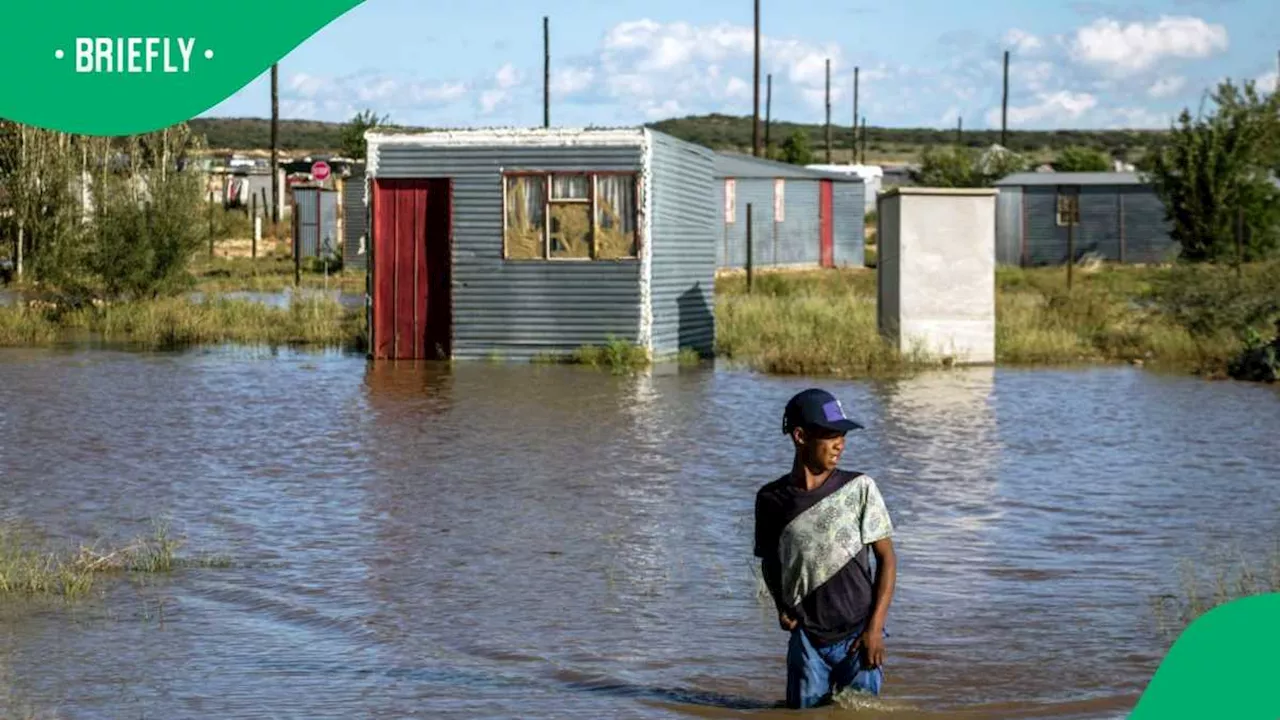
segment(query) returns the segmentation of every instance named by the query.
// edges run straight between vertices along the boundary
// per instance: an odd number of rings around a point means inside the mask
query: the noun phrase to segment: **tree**
[[[357,114],[342,127],[341,138],[341,147],[344,155],[357,160],[365,159],[367,151],[364,135],[366,131],[385,125],[388,121],[388,116],[379,117],[370,110],[365,110]]]
[[[1211,115],[1193,118],[1185,108],[1166,141],[1152,155],[1148,177],[1165,207],[1173,239],[1180,244],[1182,259],[1198,262],[1234,261],[1237,257],[1236,235],[1242,228],[1241,254],[1244,261],[1259,259],[1272,252],[1280,238],[1280,189],[1274,184],[1272,174],[1280,159],[1280,95],[1260,96],[1251,80],[1239,89],[1229,80],[1220,84],[1212,98],[1215,110]]]
[[[1080,146],[1072,146],[1061,150],[1053,164],[1055,170],[1061,172],[1107,172],[1113,170],[1113,162],[1110,156],[1096,149]]]
[[[792,164],[805,165],[812,163],[812,153],[807,134],[800,130],[794,130],[781,145],[781,156],[784,161]]]
[[[956,146],[942,148],[928,148],[922,153],[920,168],[913,172],[913,179],[917,184],[928,187],[961,188],[990,187],[998,180],[1010,174],[1025,170],[1027,166],[1025,158],[998,145],[981,152],[972,148]]]

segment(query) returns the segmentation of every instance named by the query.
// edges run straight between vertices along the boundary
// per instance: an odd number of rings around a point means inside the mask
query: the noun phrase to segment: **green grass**
[[[183,568],[204,567],[228,567],[232,562],[227,558],[218,556],[183,558],[176,553],[183,543],[171,535],[167,523],[157,521],[151,534],[139,537],[123,545],[105,548],[82,544],[73,550],[52,546],[29,527],[15,522],[8,522],[0,526],[0,600],[48,596],[76,599],[89,594],[100,575],[134,573],[170,573]]]
[[[202,258],[194,266],[195,290],[210,293],[233,291],[266,292],[278,292],[294,287],[295,272],[293,259],[287,255],[272,255],[256,258]],[[312,258],[303,263],[299,285],[308,288],[326,288],[361,294],[366,289],[366,272],[356,270],[345,270],[331,262],[326,277],[323,264]]]
[[[919,353],[901,354],[881,338],[877,329],[874,274],[865,270],[843,271],[824,271],[762,274],[754,278],[751,295],[746,293],[746,279],[740,275],[721,277],[717,282],[716,320],[717,324],[717,353],[728,361],[767,373],[848,376],[870,376],[901,373],[930,365],[930,360]]]
[[[278,308],[247,300],[233,300],[214,297],[199,302],[182,298],[171,298],[68,309],[55,308],[35,309],[23,306],[0,308],[0,345],[18,346],[47,345],[86,333],[104,341],[135,345],[151,349],[171,349],[200,344],[223,343],[338,347],[357,349],[362,348],[366,318],[361,310],[349,310],[331,298],[308,298],[295,300],[289,308]]]
[[[609,336],[605,344],[600,346],[586,345],[568,353],[542,353],[532,357],[535,364],[570,364],[607,369],[617,373],[631,372],[649,367],[651,363],[649,356],[644,348],[613,336]]]
[[[1032,269],[1000,268],[996,275],[997,363],[1022,366],[1128,362],[1219,377],[1242,348],[1247,327],[1264,327],[1279,309],[1280,261],[1249,266],[1240,281],[1229,268],[1151,268],[1127,266],[1077,267],[1068,291],[1065,268]],[[717,280],[717,319],[718,355],[753,369],[769,373],[830,375],[849,377],[895,375],[946,363],[918,352],[900,353],[880,339],[876,319],[876,276],[865,268],[809,271],[757,273],[749,295],[743,274],[725,275]]]

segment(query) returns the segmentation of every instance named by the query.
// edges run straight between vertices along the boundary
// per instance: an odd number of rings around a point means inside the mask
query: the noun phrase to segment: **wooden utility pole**
[[[852,151],[850,164],[857,164],[858,158],[858,148],[859,142],[858,129],[859,109],[858,105],[859,99],[859,76],[860,68],[855,66],[854,77],[853,106],[853,120],[851,129],[852,133]]]
[[[1007,147],[1007,116],[1008,104],[1009,82],[1009,61],[1010,53],[1006,50],[1004,53],[1003,76],[1002,109],[1001,138],[1001,147]]]
[[[280,222],[279,153],[278,124],[279,120],[278,64],[272,64],[271,73],[271,143],[272,207],[271,214],[273,225]]]
[[[550,61],[549,38],[549,17],[544,15],[543,19],[544,41],[544,85],[543,102],[544,128],[550,128]]]
[[[866,149],[867,143],[866,120],[864,115],[861,120],[861,140],[860,147],[861,153],[860,164],[866,165]]]
[[[753,240],[752,203],[747,203],[746,208],[746,266],[745,264],[747,292],[751,293],[753,282]]]
[[[764,129],[764,146],[765,156],[768,157],[770,150],[770,136],[771,114],[771,80],[772,76],[771,73],[767,75],[766,90],[766,105]]]
[[[826,59],[826,86],[825,91],[826,127],[826,164],[832,163],[832,138],[831,115],[831,101],[830,94],[831,90],[830,75],[830,58]]]
[[[758,157],[760,153],[759,81],[760,73],[760,0],[754,0],[754,48],[753,71],[753,130],[752,135],[753,155]]]
[[[956,143],[958,145],[962,145],[962,134],[963,130],[962,125],[962,116],[958,116],[957,120]]]

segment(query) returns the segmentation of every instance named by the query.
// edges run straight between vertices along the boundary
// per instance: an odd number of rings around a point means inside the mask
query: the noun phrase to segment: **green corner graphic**
[[[1162,663],[1130,716],[1131,720],[1161,720],[1183,718],[1219,718],[1235,720],[1277,720],[1280,716],[1280,594],[1274,593],[1243,598],[1215,608],[1197,619],[1181,634]]]
[[[273,1],[257,5],[221,6],[177,0],[8,0],[5,9],[7,36],[0,48],[0,65],[8,69],[0,77],[0,117],[42,128],[80,134],[105,136],[145,133],[188,120],[231,96],[323,27],[362,2],[358,0]]]

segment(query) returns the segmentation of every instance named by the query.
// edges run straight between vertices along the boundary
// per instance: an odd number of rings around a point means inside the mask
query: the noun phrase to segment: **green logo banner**
[[[1247,597],[1219,606],[1196,619],[1179,637],[1164,659],[1130,716],[1130,720],[1229,718],[1233,720],[1277,720],[1280,716],[1280,593]]]
[[[78,134],[105,136],[145,133],[191,119],[231,96],[327,24],[359,4],[363,0],[316,0],[223,5],[183,0],[7,0],[4,7],[6,38],[0,49],[0,117],[38,127]]]

